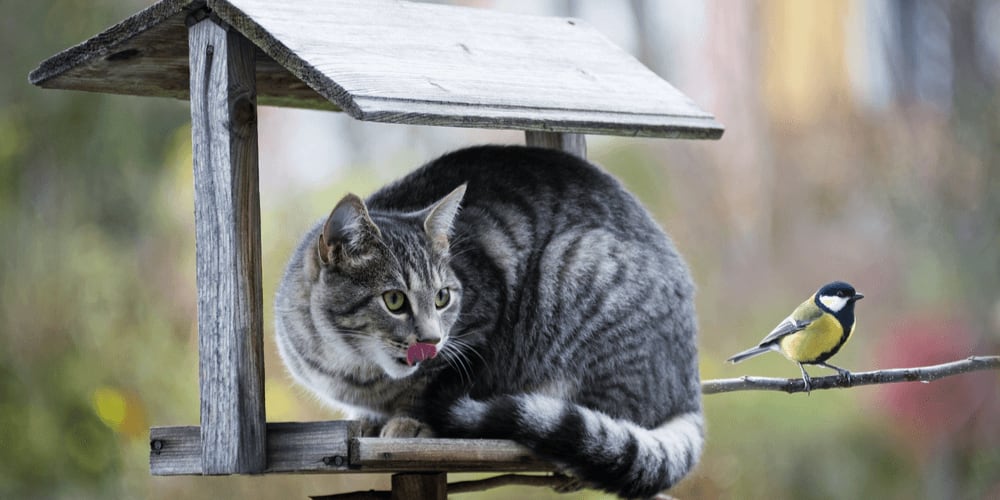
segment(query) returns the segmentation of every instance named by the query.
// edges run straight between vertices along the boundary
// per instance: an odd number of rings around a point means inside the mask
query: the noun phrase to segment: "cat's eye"
[[[449,288],[446,287],[441,289],[436,293],[435,298],[435,305],[439,310],[445,307],[451,302],[451,294]]]
[[[382,294],[383,301],[390,312],[397,313],[402,312],[406,304],[406,296],[402,291],[396,290],[391,290]]]

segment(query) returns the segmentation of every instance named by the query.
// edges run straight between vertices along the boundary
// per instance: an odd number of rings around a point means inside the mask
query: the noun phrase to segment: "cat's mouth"
[[[437,356],[438,350],[435,344],[418,342],[409,346],[404,356],[394,357],[393,359],[398,366],[405,367],[413,367],[426,360],[431,359]]]
[[[422,361],[436,357],[438,352],[435,344],[429,343],[418,342],[409,346],[406,353],[406,360],[407,365],[412,366]]]

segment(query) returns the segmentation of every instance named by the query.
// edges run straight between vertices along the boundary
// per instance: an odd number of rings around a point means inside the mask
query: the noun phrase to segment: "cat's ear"
[[[449,238],[451,234],[455,219],[459,211],[461,202],[466,191],[467,184],[462,184],[429,208],[424,221],[424,229],[432,244],[433,249],[441,253],[447,253],[449,246]]]
[[[374,247],[381,232],[371,219],[366,206],[360,198],[353,194],[348,194],[335,206],[324,225],[321,233],[317,242],[317,254],[322,265],[338,264],[345,260],[356,259],[363,259]]]

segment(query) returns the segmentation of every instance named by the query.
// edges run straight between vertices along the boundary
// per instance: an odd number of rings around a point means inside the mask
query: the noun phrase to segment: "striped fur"
[[[577,476],[607,491],[629,498],[649,498],[673,485],[687,474],[696,464],[704,443],[703,417],[699,411],[675,416],[662,425],[652,429],[645,428],[623,419],[614,419],[605,414],[563,400],[534,394],[496,396],[484,402],[466,398],[460,399],[434,426],[452,436],[517,440]]]
[[[517,439],[595,487],[627,497],[645,497],[672,486],[696,464],[703,442],[692,283],[687,268],[668,238],[636,200],[610,176],[591,164],[556,150],[487,146],[462,150],[437,159],[369,197],[362,208],[341,213],[313,229],[292,258],[276,297],[277,343],[291,374],[322,399],[378,425],[397,417],[417,418],[441,436]],[[421,334],[442,338],[439,356],[409,368],[392,361]],[[379,296],[388,289],[402,289],[415,306],[407,317],[394,316],[381,306]],[[447,309],[434,310],[432,295],[446,286],[454,299]],[[318,258],[314,243],[330,234],[343,237],[320,247],[331,259]],[[461,196],[461,210],[449,204]],[[432,225],[425,218],[444,213]]]

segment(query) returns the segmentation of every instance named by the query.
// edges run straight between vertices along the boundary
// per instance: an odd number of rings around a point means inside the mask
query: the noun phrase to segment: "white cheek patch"
[[[834,312],[838,312],[848,303],[848,298],[844,297],[821,295],[819,299],[827,308]]]

